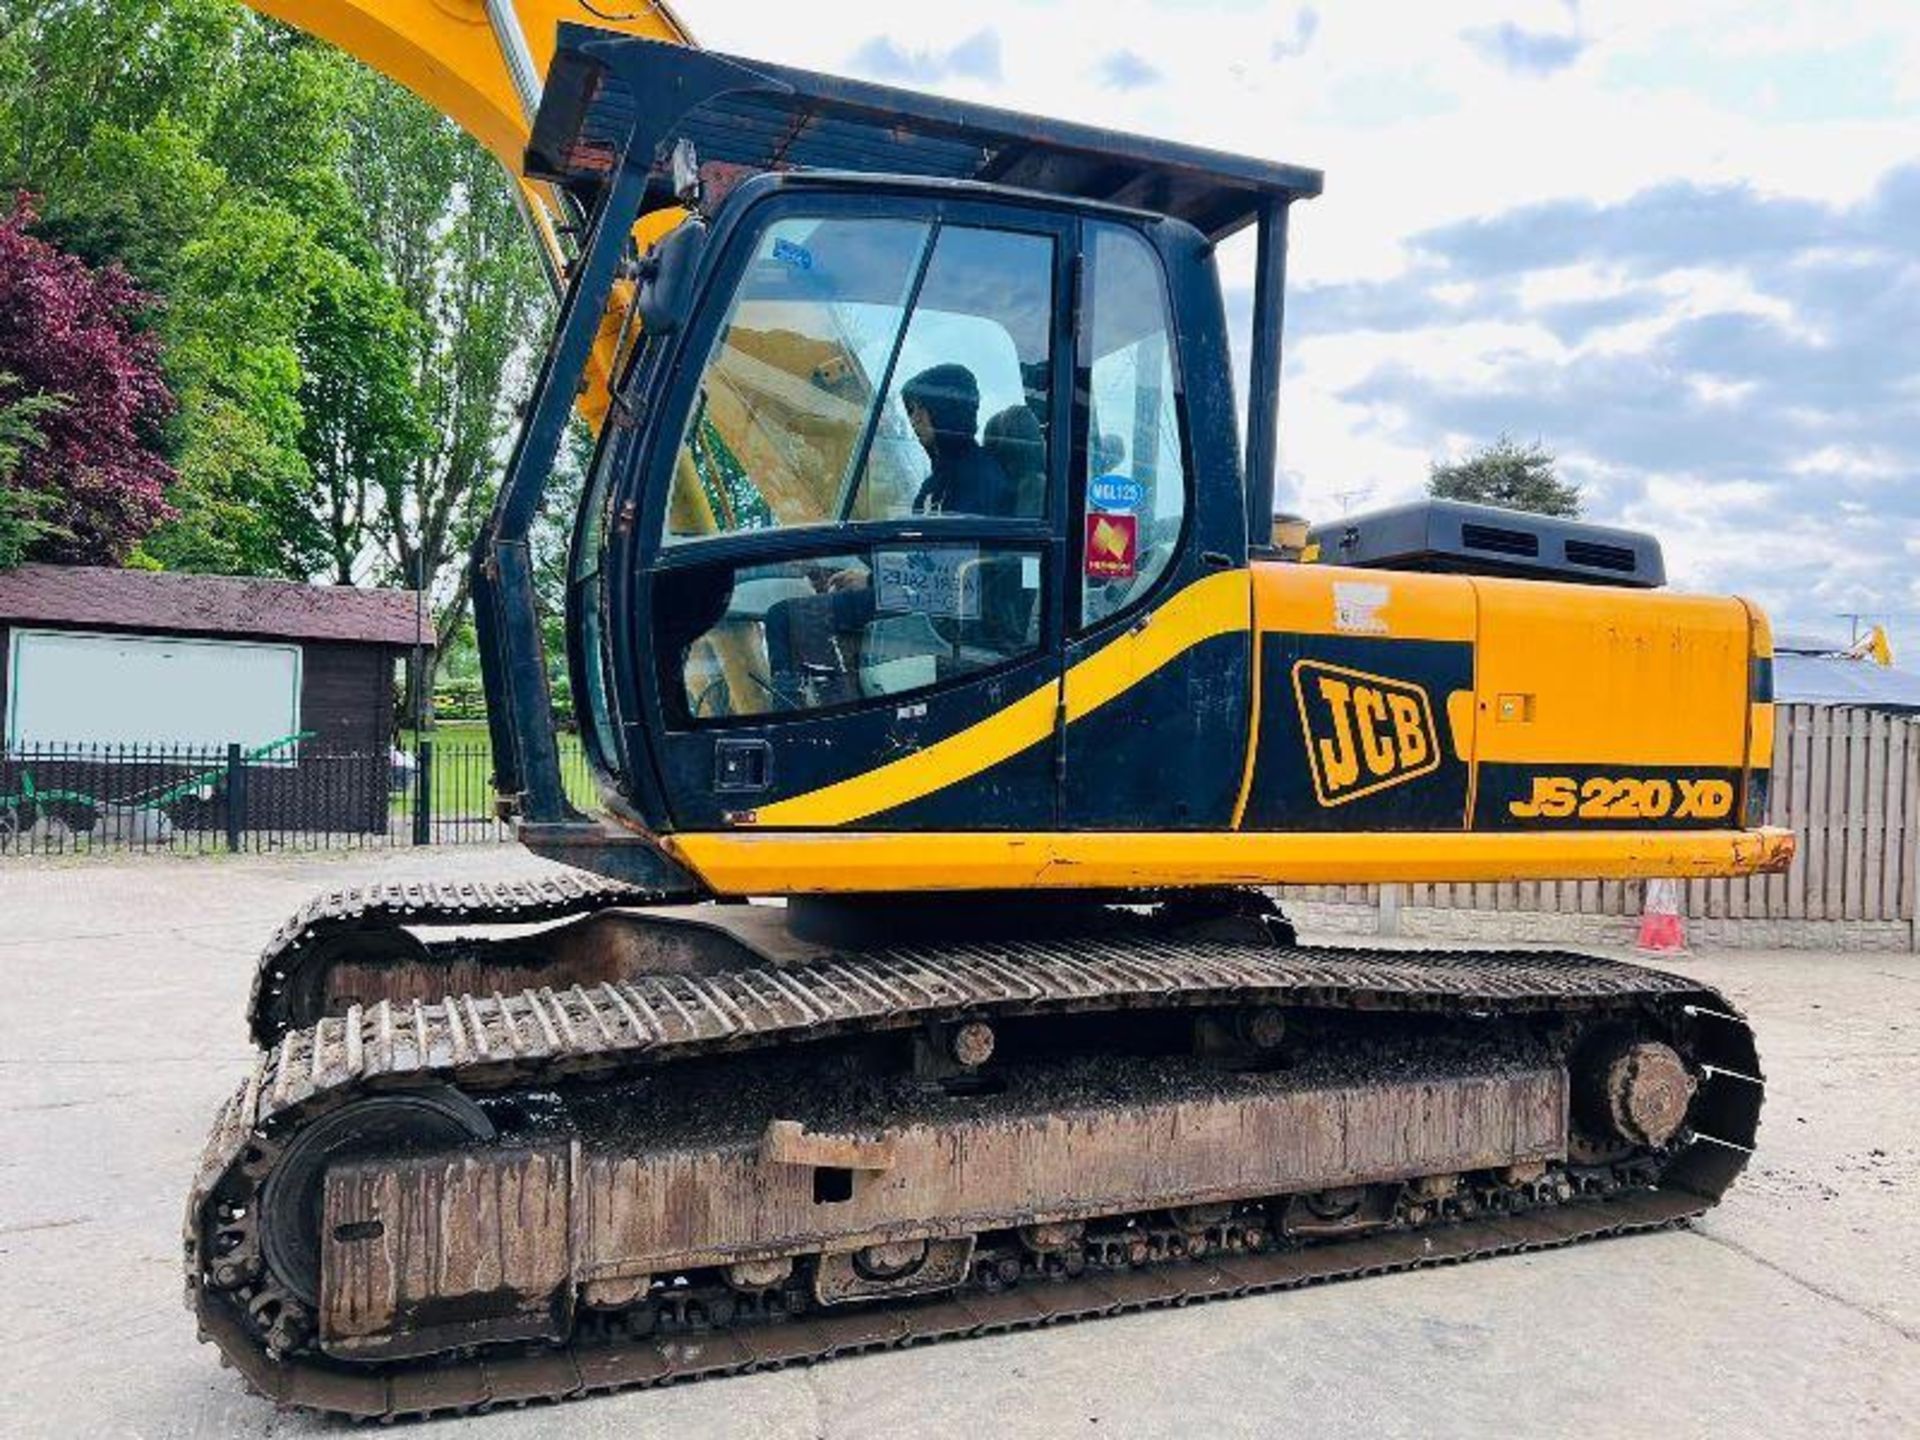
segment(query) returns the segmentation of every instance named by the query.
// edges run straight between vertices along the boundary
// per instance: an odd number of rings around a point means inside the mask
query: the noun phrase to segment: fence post
[[[226,811],[227,849],[232,853],[237,853],[242,849],[246,802],[245,785],[245,769],[242,758],[242,746],[236,742],[230,742],[227,748],[226,773],[227,804]]]
[[[431,844],[433,745],[432,740],[420,739],[417,744],[416,767],[416,791],[413,821],[413,845],[424,846]]]
[[[1395,883],[1382,883],[1377,888],[1377,920],[1376,933],[1382,936],[1394,937],[1400,935],[1403,894],[1402,885]]]

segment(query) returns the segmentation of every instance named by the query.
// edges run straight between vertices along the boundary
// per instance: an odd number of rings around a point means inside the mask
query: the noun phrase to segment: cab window
[[[779,219],[760,237],[706,365],[676,457],[663,538],[668,545],[745,531],[926,516],[1043,517],[1046,505],[1048,391],[1054,260],[1050,237],[909,219],[829,217]]]
[[[1094,626],[1145,596],[1177,551],[1187,507],[1188,484],[1180,426],[1180,396],[1170,348],[1172,332],[1161,266],[1156,253],[1138,233],[1119,225],[1090,225],[1089,303],[1083,310],[1079,343],[1091,375],[1081,541],[1082,627]]]
[[[677,651],[685,719],[696,722],[838,708],[925,690],[1037,651],[1041,641],[1043,555],[1040,546],[916,542],[879,544],[801,559],[694,570],[675,577],[679,598],[690,620]]]
[[[1046,514],[1047,451],[1044,428],[1050,390],[1053,242],[1046,236],[949,225],[942,229],[897,359],[851,518],[882,519],[931,514],[1038,519]]]

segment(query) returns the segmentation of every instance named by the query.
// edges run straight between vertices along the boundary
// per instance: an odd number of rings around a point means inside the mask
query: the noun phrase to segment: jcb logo
[[[1441,762],[1432,708],[1426,690],[1412,683],[1306,660],[1295,663],[1293,676],[1317,799],[1322,806],[1335,806],[1434,771]]]

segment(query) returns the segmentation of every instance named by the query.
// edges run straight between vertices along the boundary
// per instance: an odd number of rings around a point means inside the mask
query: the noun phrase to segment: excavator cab
[[[594,302],[624,265],[636,279],[634,333],[576,527],[570,599],[573,691],[610,810],[627,835],[846,824],[870,831],[1227,828],[1241,781],[1250,720],[1244,704],[1193,705],[1193,695],[1245,696],[1252,638],[1245,628],[1189,648],[1108,706],[1099,725],[1064,725],[1062,675],[1200,579],[1248,565],[1250,513],[1270,509],[1270,492],[1246,494],[1214,246],[1247,225],[1261,226],[1262,286],[1275,322],[1260,340],[1249,434],[1270,453],[1287,206],[1319,192],[1318,174],[673,47],[564,29],[532,143],[531,172],[572,190],[595,218],[501,512],[539,488],[551,462],[541,438],[577,385],[571,361],[598,315]],[[612,829],[570,816],[544,768],[546,718],[530,657],[511,655],[515,621],[498,527],[481,541],[491,673],[530,682],[498,715],[495,747],[530,840],[624,850]],[[637,263],[622,252],[636,215],[686,205],[684,222]],[[664,856],[644,845],[616,874],[671,882]],[[1124,733],[1156,735],[1153,757],[1103,754]]]
[[[632,655],[616,653],[593,712],[599,746],[623,774],[651,771],[638,794],[650,829],[699,832],[742,823],[813,825],[857,820],[884,828],[1051,830],[1126,815],[1135,826],[1227,823],[1245,741],[1244,710],[1165,735],[1153,786],[1062,787],[1082,766],[1053,744],[1030,745],[941,790],[869,780],[875,758],[921,753],[1023,702],[1052,712],[1069,658],[1149,614],[1156,599],[1214,569],[1246,565],[1246,538],[1230,412],[1189,399],[1183,375],[1225,373],[1225,341],[1208,241],[1184,222],[983,192],[769,175],[740,186],[717,215],[692,320],[633,381],[651,421],[653,445],[607,446],[594,488],[636,515],[632,534],[605,542],[602,563],[634,569]],[[1245,632],[1193,660],[1207,672],[1187,680],[1232,695],[1246,690]],[[1166,801],[1168,770],[1181,775],[1179,816]],[[865,792],[827,801],[820,793],[852,781]]]

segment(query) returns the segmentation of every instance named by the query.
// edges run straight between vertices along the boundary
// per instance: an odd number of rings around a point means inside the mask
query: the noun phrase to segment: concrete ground
[[[1728,991],[1757,1024],[1772,1090],[1755,1163],[1722,1207],[1692,1230],[1266,1297],[843,1361],[807,1369],[433,1424],[434,1435],[488,1437],[564,1435],[792,1436],[1561,1435],[1920,1433],[1920,962],[1896,956],[1736,952],[1697,955],[1678,966]],[[536,864],[512,849],[309,859],[12,863],[0,868],[0,961],[10,993],[0,1022],[0,1435],[294,1435],[341,1427],[271,1410],[198,1344],[180,1299],[179,1208],[208,1124],[250,1057],[240,1018],[255,954],[275,925],[314,890],[388,875],[525,872]]]

